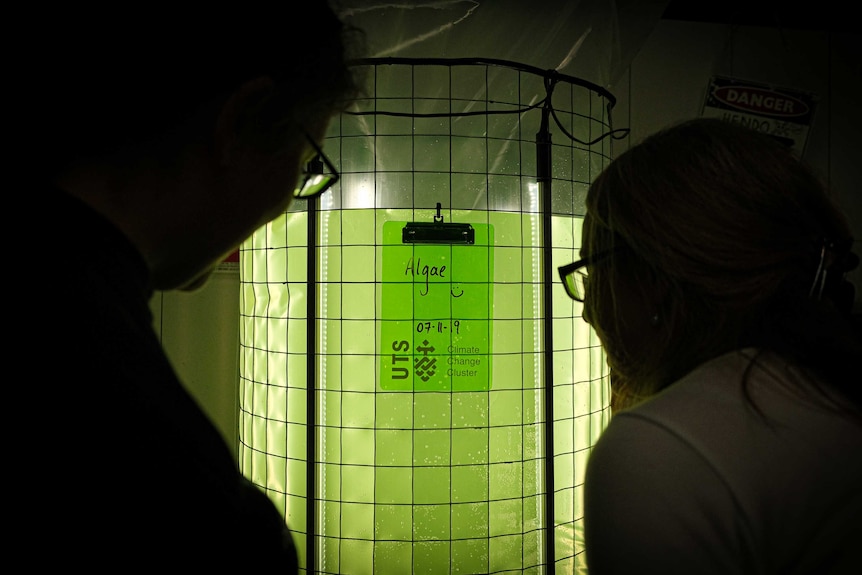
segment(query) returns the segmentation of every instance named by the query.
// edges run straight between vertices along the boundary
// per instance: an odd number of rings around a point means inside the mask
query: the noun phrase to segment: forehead
[[[596,217],[588,210],[584,217],[582,225],[582,245],[589,245],[599,247],[604,246],[604,242],[603,237],[609,234],[603,233],[606,229]]]

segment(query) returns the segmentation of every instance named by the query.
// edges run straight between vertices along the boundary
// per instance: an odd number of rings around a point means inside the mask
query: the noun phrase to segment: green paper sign
[[[490,389],[492,332],[491,315],[493,296],[493,226],[486,224],[472,224],[475,231],[475,243],[471,245],[402,243],[402,231],[407,222],[384,222],[382,256],[382,311],[380,373],[381,388],[387,390],[424,391],[481,391]]]

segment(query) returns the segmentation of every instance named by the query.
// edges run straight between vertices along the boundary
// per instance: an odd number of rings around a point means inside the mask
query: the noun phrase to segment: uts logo
[[[414,359],[414,366],[416,375],[425,382],[435,375],[437,360],[433,357],[429,357],[429,353],[433,353],[435,349],[427,340],[423,340],[422,345],[416,347],[416,350],[422,353],[423,357],[418,357]]]
[[[803,116],[809,112],[809,108],[806,103],[789,95],[762,88],[741,86],[723,86],[714,88],[712,95],[718,101],[734,108],[750,112],[777,117],[783,117],[787,118]]]

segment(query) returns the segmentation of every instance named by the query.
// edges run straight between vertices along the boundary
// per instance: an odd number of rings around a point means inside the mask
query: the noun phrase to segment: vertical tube
[[[549,131],[549,120],[551,91],[546,82],[547,92],[545,105],[543,109],[540,130],[536,135],[537,167],[537,183],[541,199],[543,250],[543,293],[544,315],[543,331],[544,335],[543,364],[545,423],[544,427],[545,471],[545,542],[547,573],[553,573],[555,561],[554,476],[554,457],[553,448],[554,442],[553,395],[553,332],[552,279],[551,264],[552,260],[551,205],[551,135]]]
[[[317,294],[316,289],[317,267],[317,206],[320,198],[311,198],[306,200],[308,205],[307,242],[308,249],[307,258],[307,366],[306,385],[307,413],[306,417],[307,441],[307,467],[306,490],[307,500],[306,523],[306,573],[311,574],[316,573],[316,503],[317,499],[316,462],[316,441],[317,437],[316,414],[316,361],[317,339]]]

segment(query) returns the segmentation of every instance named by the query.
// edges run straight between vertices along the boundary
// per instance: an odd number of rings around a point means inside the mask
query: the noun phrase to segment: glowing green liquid
[[[485,573],[503,571],[536,572],[543,563],[545,526],[554,521],[556,568],[571,573],[583,567],[581,486],[588,451],[609,418],[607,367],[595,336],[580,316],[580,304],[569,299],[553,273],[554,446],[545,447],[544,381],[543,282],[540,218],[536,213],[469,211],[455,212],[448,220],[493,227],[493,261],[486,314],[492,331],[482,358],[488,362],[489,385],[429,390],[381,385],[381,360],[393,352],[380,343],[387,298],[383,226],[390,221],[431,221],[430,211],[357,209],[320,211],[316,312],[307,312],[307,213],[290,213],[258,231],[244,245],[241,253],[240,462],[242,472],[267,491],[282,511],[297,540],[303,566],[307,531],[307,435],[315,433],[317,570],[324,573]],[[564,217],[552,220],[553,268],[578,258],[581,219]],[[310,430],[307,417],[307,322],[310,315],[317,318],[315,425]],[[554,456],[554,518],[545,517],[545,458],[549,450]]]

